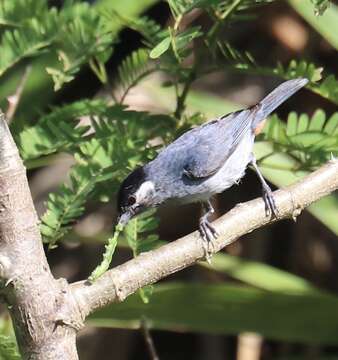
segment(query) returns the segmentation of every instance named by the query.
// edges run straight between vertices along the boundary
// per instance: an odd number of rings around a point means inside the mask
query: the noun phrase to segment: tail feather
[[[308,79],[304,78],[299,78],[284,82],[275,89],[269,94],[260,102],[256,105],[257,109],[256,111],[255,118],[252,124],[252,128],[255,129],[259,124],[262,121],[271,113],[281,104],[298,91],[308,83]]]

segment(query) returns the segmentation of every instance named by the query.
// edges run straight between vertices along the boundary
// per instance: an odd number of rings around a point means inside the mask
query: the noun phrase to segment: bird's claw
[[[200,222],[199,230],[203,241],[203,247],[205,254],[205,258],[206,260],[210,265],[211,261],[211,257],[214,251],[215,251],[215,247],[213,242],[219,235],[217,231],[214,227],[207,219],[203,217]]]
[[[278,209],[275,202],[274,196],[270,188],[263,188],[263,197],[265,205],[266,216],[269,217],[274,216],[272,217],[278,218]]]

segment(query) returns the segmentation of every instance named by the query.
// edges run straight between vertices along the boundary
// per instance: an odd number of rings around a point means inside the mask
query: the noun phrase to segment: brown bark
[[[65,281],[55,280],[52,275],[44,253],[38,225],[38,220],[30,194],[25,170],[2,113],[0,119],[0,262],[1,292],[8,306],[12,318],[19,347],[24,359],[77,359],[75,341],[76,333],[75,328],[77,309],[74,302],[70,302],[69,287]]]

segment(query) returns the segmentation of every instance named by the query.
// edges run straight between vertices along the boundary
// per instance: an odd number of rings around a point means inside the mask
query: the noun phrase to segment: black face
[[[119,190],[117,199],[118,203],[118,214],[121,215],[129,209],[134,204],[136,200],[134,195],[140,186],[145,180],[145,173],[142,166],[135,170],[127,176],[125,180],[122,183]]]

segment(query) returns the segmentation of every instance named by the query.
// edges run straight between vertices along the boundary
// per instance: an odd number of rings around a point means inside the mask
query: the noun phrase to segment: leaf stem
[[[196,78],[196,75],[194,71],[191,71],[187,78],[182,91],[180,95],[177,96],[177,100],[176,109],[174,113],[174,117],[177,119],[180,119],[184,110],[185,110],[185,102],[191,85]]]
[[[211,43],[220,27],[225,19],[230,16],[231,13],[236,10],[236,9],[240,4],[242,0],[234,0],[232,4],[225,10],[221,16],[217,16],[218,20],[218,21],[214,23],[214,24],[209,31],[207,35],[208,41],[210,43]]]

